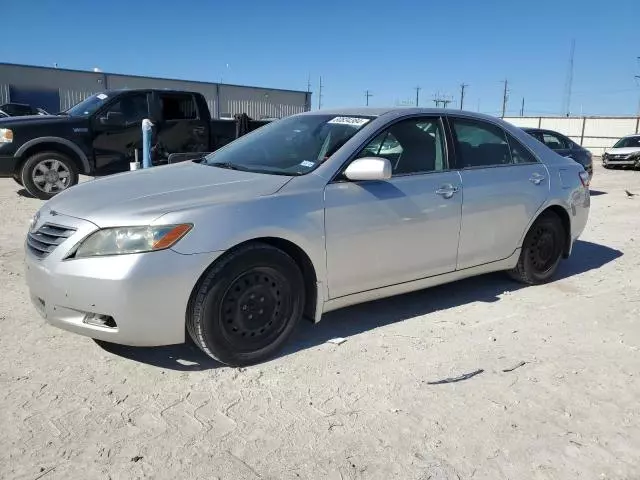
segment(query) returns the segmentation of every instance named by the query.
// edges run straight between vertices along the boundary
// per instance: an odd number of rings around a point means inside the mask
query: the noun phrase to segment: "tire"
[[[20,173],[14,173],[12,176],[13,180],[21,186],[24,186],[22,182],[22,181]]]
[[[542,214],[534,223],[526,235],[517,265],[514,269],[508,272],[512,278],[520,282],[531,285],[546,283],[553,277],[561,260],[566,240],[566,232],[558,215],[550,211]]]
[[[24,187],[30,195],[43,200],[48,200],[58,193],[78,183],[78,169],[73,160],[66,155],[58,152],[51,151],[49,152],[41,152],[29,157],[23,165],[21,171],[21,180]]]
[[[206,272],[194,289],[188,309],[186,322],[189,335],[200,349],[217,361],[232,366],[240,366],[258,363],[272,356],[285,342],[297,326],[303,314],[305,297],[304,281],[301,271],[293,259],[282,251],[265,244],[255,243],[241,248],[225,257]]]

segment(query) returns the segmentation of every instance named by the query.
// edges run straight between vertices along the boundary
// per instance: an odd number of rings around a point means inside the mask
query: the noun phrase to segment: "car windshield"
[[[370,121],[373,117],[324,115],[317,114],[287,117],[262,127],[247,135],[236,140],[204,158],[203,163],[208,165],[264,173],[287,175],[302,175],[309,172],[332,155],[359,130]]]
[[[613,148],[620,148],[639,147],[640,149],[640,136],[635,136],[631,137],[626,137],[619,140],[619,141],[614,144]]]
[[[86,98],[86,99],[73,106],[64,112],[65,113],[71,116],[84,116],[93,114],[97,110],[109,99],[109,95],[103,93],[99,93]]]

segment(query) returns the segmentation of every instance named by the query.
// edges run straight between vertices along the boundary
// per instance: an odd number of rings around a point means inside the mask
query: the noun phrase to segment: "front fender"
[[[91,170],[89,161],[85,153],[73,142],[67,139],[60,137],[48,136],[46,137],[41,137],[35,138],[26,142],[20,147],[17,150],[14,155],[16,157],[22,157],[27,150],[39,144],[50,143],[62,145],[73,151],[77,156],[81,163],[82,169],[81,173],[90,174]]]

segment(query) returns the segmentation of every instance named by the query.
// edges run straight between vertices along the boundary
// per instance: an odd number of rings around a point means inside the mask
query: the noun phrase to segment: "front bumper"
[[[185,255],[169,250],[129,255],[63,260],[70,250],[79,240],[98,228],[88,222],[57,215],[56,222],[78,229],[75,233],[44,258],[39,258],[25,244],[26,279],[32,302],[40,314],[51,325],[82,335],[114,343],[136,346],[153,346],[174,344],[184,342],[187,305],[193,289],[199,278],[208,267],[222,252],[216,252],[203,254]],[[87,324],[93,314],[112,317],[116,326],[102,326]]]
[[[623,159],[607,157],[602,157],[602,166],[640,166],[640,159],[636,158],[627,158]]]

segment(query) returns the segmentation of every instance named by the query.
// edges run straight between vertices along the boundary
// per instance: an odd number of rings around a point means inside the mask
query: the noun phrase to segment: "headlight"
[[[13,131],[9,129],[5,128],[0,128],[0,144],[7,143],[12,143],[13,139]]]
[[[76,250],[74,257],[77,258],[138,253],[167,249],[175,244],[191,230],[192,224],[147,226],[135,227],[118,227],[99,230],[92,234],[83,241]]]

